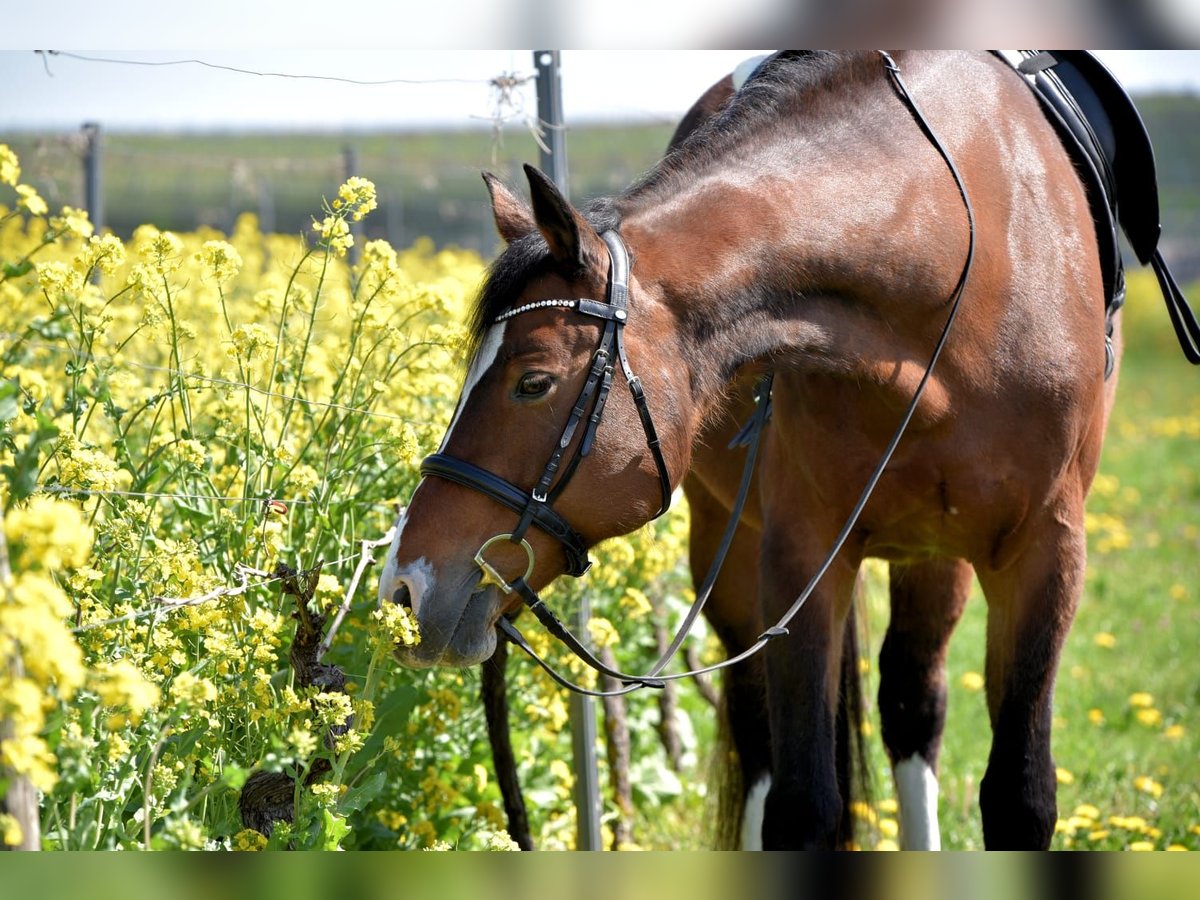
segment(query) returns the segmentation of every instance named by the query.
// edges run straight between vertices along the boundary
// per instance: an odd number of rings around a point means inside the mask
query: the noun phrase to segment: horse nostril
[[[406,609],[412,610],[412,601],[410,589],[407,584],[403,583],[393,592],[393,602],[401,606]]]

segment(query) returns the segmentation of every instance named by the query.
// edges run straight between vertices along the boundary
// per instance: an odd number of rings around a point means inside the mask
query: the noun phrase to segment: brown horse
[[[380,597],[412,607],[423,641],[396,654],[406,666],[471,665],[492,655],[498,620],[519,607],[521,593],[583,568],[566,527],[586,546],[641,526],[660,510],[664,472],[671,488],[685,482],[693,517],[692,571],[704,571],[732,504],[741,461],[723,448],[753,406],[750,389],[758,373],[774,373],[772,420],[765,431],[754,486],[706,613],[732,655],[780,618],[823,562],[914,395],[942,329],[969,249],[968,219],[955,180],[889,82],[879,54],[796,54],[772,60],[641,182],[581,214],[538,171],[529,169],[532,210],[489,177],[495,221],[508,246],[493,266],[474,315],[472,359],[459,405],[437,458],[467,461],[471,479],[431,466],[412,498],[381,579]],[[994,738],[980,800],[988,847],[1046,847],[1056,819],[1054,766],[1050,754],[1051,697],[1059,653],[1082,589],[1085,560],[1083,505],[1097,463],[1115,379],[1105,380],[1105,308],[1097,242],[1085,192],[1058,138],[1017,74],[984,53],[910,53],[896,57],[913,94],[957,165],[975,208],[975,256],[956,323],[909,427],[844,545],[784,635],[727,673],[726,690],[745,789],[747,846],[829,846],[844,836],[846,716],[843,659],[856,575],[867,556],[890,562],[892,614],[880,661],[883,737],[895,769],[905,846],[937,846],[936,766],[945,709],[945,648],[976,572],[988,601],[987,692]],[[617,232],[632,257],[621,367],[606,369],[618,383],[637,371],[655,427],[647,430],[636,392],[612,391],[598,429],[571,409],[597,376],[597,346],[610,346],[612,238]],[[500,488],[482,489],[480,471],[517,490],[518,499],[498,503]],[[558,444],[572,461],[555,475]]]

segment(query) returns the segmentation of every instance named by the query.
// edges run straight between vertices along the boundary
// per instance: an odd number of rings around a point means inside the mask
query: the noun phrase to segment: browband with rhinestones
[[[549,299],[529,303],[510,310],[498,316],[493,320],[493,324],[500,323],[525,312],[541,308],[557,307],[566,308],[576,308],[579,300],[573,299]]]

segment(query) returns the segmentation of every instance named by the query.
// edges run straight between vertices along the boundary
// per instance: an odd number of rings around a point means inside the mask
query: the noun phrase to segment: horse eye
[[[550,375],[543,373],[527,373],[520,378],[517,385],[516,392],[517,397],[530,398],[541,396],[549,390],[553,382]]]

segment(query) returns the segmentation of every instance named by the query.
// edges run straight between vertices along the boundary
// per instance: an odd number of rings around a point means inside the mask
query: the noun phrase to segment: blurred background
[[[535,161],[546,130],[537,120],[534,64],[529,51],[405,50],[263,50],[79,52],[0,50],[0,139],[19,153],[27,180],[52,205],[93,207],[92,217],[124,238],[143,221],[181,232],[205,226],[228,232],[239,214],[253,212],[266,232],[298,233],[310,228],[315,197],[331,195],[348,173],[363,175],[378,185],[380,210],[366,225],[366,238],[384,237],[399,248],[423,236],[490,254],[497,244],[479,172],[485,168],[518,185],[521,162]],[[564,51],[562,76],[571,194],[577,200],[620,191],[659,158],[680,116],[701,93],[753,51]],[[1200,51],[1102,51],[1101,57],[1136,96],[1157,148],[1167,256],[1183,281],[1200,276],[1200,253],[1190,239],[1200,222]]]

